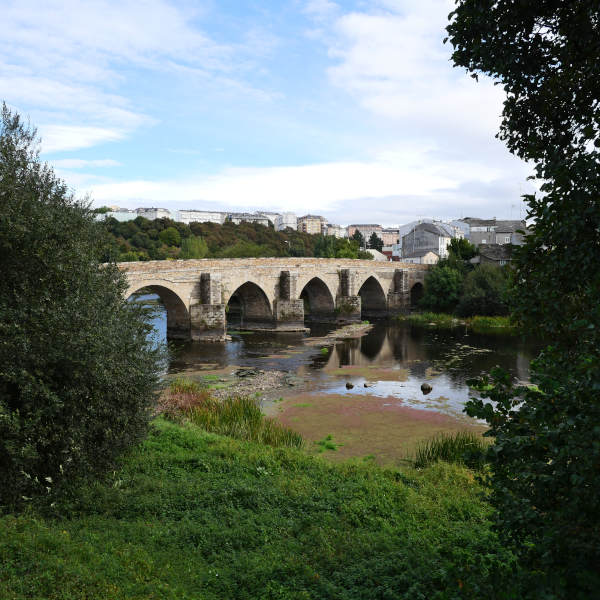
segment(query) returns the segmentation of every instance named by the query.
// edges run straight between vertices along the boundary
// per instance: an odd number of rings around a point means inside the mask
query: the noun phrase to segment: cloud
[[[226,81],[233,79],[222,75],[233,70],[232,48],[215,42],[191,24],[199,13],[176,7],[163,0],[90,0],[83,2],[76,0],[7,0],[2,7],[3,26],[0,35],[0,88],[6,91],[6,100],[23,111],[33,110],[40,129],[51,133],[43,145],[44,152],[70,150],[125,138],[138,128],[155,122],[130,98],[131,90],[127,88],[127,78],[133,67],[158,71],[176,72],[178,68],[201,69],[203,73],[217,72]],[[62,131],[67,137],[62,141],[57,137]]]
[[[256,168],[228,168],[210,176],[178,180],[139,180],[92,185],[87,189],[96,204],[115,204],[132,206],[157,205],[172,208],[220,208],[224,210],[246,209],[290,210],[302,214],[309,212],[323,214],[338,222],[345,223],[365,218],[386,223],[400,223],[424,216],[458,216],[462,213],[484,215],[495,209],[497,217],[506,216],[511,209],[506,198],[516,198],[518,190],[508,190],[513,193],[507,196],[507,171],[503,165],[474,170],[472,165],[458,161],[433,162],[426,159],[428,150],[424,147],[417,151],[404,148],[369,161],[336,162],[288,167]],[[468,181],[471,189],[465,190]]]
[[[99,144],[116,141],[122,139],[125,135],[120,131],[97,127],[93,127],[62,125],[48,125],[39,128],[42,139],[42,149],[47,153],[80,149],[94,146]]]
[[[110,159],[99,159],[95,160],[75,159],[61,159],[52,161],[53,166],[59,169],[72,169],[95,168],[101,168],[121,166],[120,162]]]

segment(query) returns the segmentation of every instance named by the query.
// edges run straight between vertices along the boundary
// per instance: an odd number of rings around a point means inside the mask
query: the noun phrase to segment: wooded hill
[[[114,261],[122,262],[175,259],[265,257],[283,257],[288,256],[309,257],[372,258],[359,250],[358,243],[352,240],[303,233],[289,228],[283,231],[275,231],[274,227],[244,222],[239,225],[227,222],[222,225],[208,222],[186,224],[163,218],[154,220],[138,217],[133,221],[120,222],[113,218],[106,219],[103,224],[109,234],[102,258],[106,262]]]

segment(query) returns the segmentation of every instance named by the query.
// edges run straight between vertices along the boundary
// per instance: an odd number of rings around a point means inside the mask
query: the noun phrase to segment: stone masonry
[[[167,311],[167,335],[171,338],[217,341],[225,339],[228,309],[235,306],[240,316],[242,329],[303,330],[305,317],[315,320],[349,322],[407,311],[410,307],[411,289],[423,286],[427,265],[342,259],[291,258],[211,259],[120,263],[119,268],[125,272],[129,285],[127,297],[145,287],[159,295]]]

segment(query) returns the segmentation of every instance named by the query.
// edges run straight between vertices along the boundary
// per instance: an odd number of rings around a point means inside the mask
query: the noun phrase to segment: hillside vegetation
[[[109,217],[104,223],[110,239],[103,249],[101,260],[122,262],[152,260],[208,258],[277,257],[305,257],[372,258],[370,254],[360,251],[357,241],[303,233],[289,228],[283,231],[257,224],[244,222],[239,224],[227,222],[222,225],[214,223],[196,223],[186,224],[166,219],[147,220],[141,216],[131,221],[121,222]]]
[[[383,470],[371,465],[332,465],[294,449],[276,448],[208,433],[192,424],[175,424],[159,418],[148,441],[128,456],[123,467],[103,483],[90,484],[77,492],[73,501],[54,506],[55,516],[34,514],[0,517],[0,598],[90,599],[120,598],[207,599],[409,598],[413,599],[494,598],[510,597],[512,559],[499,545],[489,526],[490,511],[470,470],[440,462],[420,472]],[[502,584],[489,573],[503,578]]]

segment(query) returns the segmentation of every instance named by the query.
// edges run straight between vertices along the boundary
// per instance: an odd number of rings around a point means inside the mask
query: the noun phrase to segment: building
[[[116,211],[111,211],[104,213],[100,213],[96,214],[96,220],[101,221],[109,218],[113,218],[121,222],[131,221],[135,219],[138,215],[136,211],[132,209],[120,209]]]
[[[395,244],[399,243],[399,228],[381,228],[381,235],[377,234],[382,239],[384,247],[390,247]]]
[[[269,220],[271,225],[275,227],[275,222],[278,217],[281,216],[279,213],[273,212],[258,211],[254,214],[256,214],[260,216],[265,217]]]
[[[295,213],[287,212],[278,215],[275,219],[274,226],[277,231],[282,231],[288,228],[296,230],[298,223],[298,219]]]
[[[178,210],[178,221],[187,224],[195,222],[201,222],[199,223],[208,222],[222,224],[224,221],[226,213],[214,211],[190,210]]]
[[[410,232],[403,236],[402,241],[402,260],[413,255],[416,251],[427,250],[435,252],[439,258],[446,258],[448,254],[447,248],[452,238],[449,232],[438,224],[434,223],[421,223],[413,227]]]
[[[338,238],[342,238],[346,237],[346,228],[342,226],[334,224],[327,224],[326,235],[331,236]]]
[[[483,244],[504,244],[523,245],[523,234],[517,233],[517,230],[526,230],[526,221],[516,220],[480,219],[476,218],[467,217],[459,220],[469,225],[469,231],[468,238],[470,242],[476,246]]]
[[[231,222],[235,224],[239,224],[243,222],[255,223],[268,227],[270,223],[269,219],[266,217],[256,213],[226,213],[225,221]]]
[[[506,265],[511,262],[512,250],[512,246],[508,243],[504,244],[479,244],[479,254],[469,261],[473,264],[494,264],[500,266]]]
[[[352,224],[347,226],[347,234],[350,239],[353,236],[357,230],[362,234],[366,244],[373,233],[376,233],[379,238],[381,238],[382,226],[378,224]]]
[[[171,211],[167,209],[163,208],[158,208],[153,207],[149,208],[139,208],[135,209],[137,214],[137,216],[141,216],[149,220],[153,220],[162,218],[175,219],[175,215],[172,215]]]
[[[373,260],[377,261],[386,262],[390,260],[388,256],[385,254],[374,249],[367,249],[366,252],[368,252],[373,258]]]
[[[422,249],[424,250],[417,250],[408,254],[402,257],[401,261],[414,264],[436,264],[439,260],[439,254],[432,250]]]
[[[321,216],[308,214],[297,219],[297,230],[305,233],[314,234],[323,234],[326,229],[327,223],[325,218]]]

